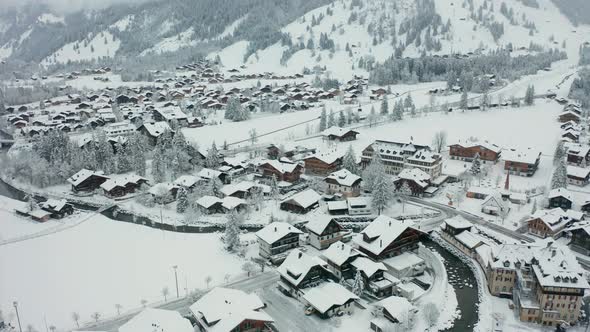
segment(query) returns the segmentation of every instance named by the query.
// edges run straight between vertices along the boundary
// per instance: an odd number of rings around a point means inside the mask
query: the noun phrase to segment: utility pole
[[[172,268],[174,269],[175,278],[176,288],[177,298],[179,298],[179,287],[178,282],[177,271],[178,265],[174,265]]]
[[[18,309],[18,302],[14,300],[13,305],[15,309],[18,323],[19,327],[19,332],[22,332],[22,328],[19,314]]]

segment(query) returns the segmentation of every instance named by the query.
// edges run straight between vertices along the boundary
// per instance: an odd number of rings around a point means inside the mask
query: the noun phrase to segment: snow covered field
[[[99,215],[74,228],[45,237],[0,247],[0,306],[6,313],[11,312],[12,302],[17,300],[23,326],[30,324],[38,328],[44,327],[44,316],[50,324],[65,328],[74,325],[70,313],[79,312],[82,321],[89,321],[92,312],[100,312],[103,317],[116,314],[115,304],[121,304],[125,310],[140,307],[142,299],[152,302],[164,300],[161,294],[162,287],[168,287],[170,291],[169,299],[175,297],[175,285],[173,265],[178,265],[179,286],[181,294],[185,294],[185,289],[206,288],[205,277],[212,276],[211,285],[223,283],[226,273],[235,276],[241,273],[241,260],[236,256],[231,256],[225,252],[217,234],[190,234],[172,233],[115,221]],[[21,227],[9,222],[1,228]]]

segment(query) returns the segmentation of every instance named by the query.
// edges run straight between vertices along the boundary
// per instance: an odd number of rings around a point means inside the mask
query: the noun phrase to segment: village
[[[135,332],[155,327],[177,331],[271,331],[304,330],[389,331],[397,329],[424,331],[486,323],[500,331],[533,331],[539,327],[580,326],[590,266],[590,151],[587,114],[578,102],[567,97],[567,88],[542,90],[536,95],[502,99],[498,90],[510,88],[510,82],[493,82],[492,95],[497,102],[481,102],[481,96],[464,94],[459,87],[443,88],[444,82],[420,84],[416,87],[372,86],[365,77],[356,76],[334,88],[314,83],[311,75],[241,74],[239,68],[222,69],[211,60],[178,67],[173,77],[157,77],[151,86],[100,88],[6,108],[1,144],[7,150],[2,183],[22,193],[18,203],[5,203],[6,219],[51,226],[34,237],[88,227],[76,220],[101,218],[130,227],[212,237],[216,246],[223,246],[222,260],[229,257],[239,265],[233,277],[206,278],[206,286],[179,286],[178,278],[162,290],[163,302],[145,303],[125,314],[92,312],[92,320],[73,319],[79,330]],[[538,115],[538,128],[516,143],[511,135],[491,134],[495,125],[518,130],[518,121]],[[87,75],[102,84],[112,82],[110,67],[63,75],[65,83]],[[457,268],[443,254],[470,271],[471,283],[453,276]],[[20,236],[0,238],[0,246],[20,245],[29,238]],[[478,298],[479,321],[473,303],[460,302],[462,291]],[[51,155],[49,164],[27,156],[28,151]],[[490,120],[493,113],[517,120],[504,123],[502,119]],[[546,70],[532,80],[554,74]]]

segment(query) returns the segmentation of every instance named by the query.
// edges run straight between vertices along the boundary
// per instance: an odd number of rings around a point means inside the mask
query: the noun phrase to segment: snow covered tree
[[[363,182],[363,186],[368,190],[372,190],[374,182],[376,175],[384,171],[384,167],[381,160],[379,154],[375,151],[372,158],[370,163],[364,170],[362,174]]]
[[[411,94],[408,94],[404,100],[404,102],[403,106],[406,111],[411,111],[412,107],[413,108],[415,109],[415,105],[412,98]]]
[[[324,131],[327,127],[327,116],[325,107],[322,107],[320,118],[320,122],[319,127],[320,132]]]
[[[151,174],[153,178],[156,183],[164,182],[166,178],[166,166],[165,147],[159,144],[158,144],[154,150],[152,162],[151,167]]]
[[[213,142],[211,147],[207,152],[206,160],[205,161],[205,165],[209,168],[214,168],[218,167],[219,163],[219,153],[216,147],[215,142]]]
[[[178,213],[183,213],[188,209],[189,205],[187,194],[188,194],[186,188],[182,187],[180,187],[177,192],[177,209],[176,209]]]
[[[536,213],[537,209],[537,200],[535,199],[534,198],[532,207],[531,211],[531,215]]]
[[[167,287],[163,287],[161,291],[163,298],[164,296],[164,301],[167,302],[167,296],[168,296],[170,292],[169,293],[169,288]]]
[[[370,112],[367,119],[369,123],[369,126],[372,127],[375,125],[376,125],[378,119],[374,106],[371,106]]]
[[[80,327],[79,323],[80,317],[79,313],[75,312],[72,312],[71,317],[74,322],[75,322],[77,327],[79,328]]]
[[[240,246],[240,229],[239,227],[241,223],[241,217],[236,211],[232,211],[228,216],[225,229],[224,238],[225,249],[231,252],[236,252]]]
[[[553,173],[553,175],[551,181],[551,189],[562,188],[567,188],[567,168],[565,158],[562,158],[558,163]]]
[[[249,262],[245,262],[242,266],[242,270],[247,273],[247,277],[250,277],[252,273],[256,272],[256,266],[253,262],[247,261]]]
[[[124,173],[128,172],[132,170],[132,159],[131,154],[129,150],[129,143],[121,144],[121,142],[117,142],[115,145],[115,151],[117,152],[116,156],[117,162],[117,173]]]
[[[357,270],[355,276],[354,281],[352,287],[352,292],[356,295],[360,297],[363,293],[365,288],[365,283],[364,279],[360,270]]]
[[[467,89],[464,88],[461,96],[460,105],[459,107],[463,110],[467,110],[468,106],[468,94]]]
[[[327,127],[329,128],[333,126],[335,126],[335,116],[333,110],[330,110],[327,121]]]
[[[527,88],[526,93],[525,91],[524,103],[529,106],[534,104],[535,90],[534,85],[529,85]]]
[[[389,111],[388,101],[386,96],[384,96],[381,105],[380,114],[385,116],[388,115]]]
[[[341,110],[339,113],[338,123],[338,127],[344,127],[346,124],[346,119],[343,111]]]
[[[360,173],[359,167],[356,161],[356,159],[354,151],[351,144],[348,148],[343,158],[343,168],[344,168],[351,172],[351,173],[359,175]]]
[[[387,208],[392,200],[394,195],[393,190],[394,187],[385,171],[384,167],[379,167],[374,175],[372,189],[371,193],[372,197],[371,203],[373,208],[376,209],[379,216],[383,210]]]
[[[560,140],[557,145],[554,154],[553,163],[556,167],[560,161],[566,157],[566,150],[564,145],[564,141]]]
[[[475,176],[477,177],[481,172],[481,162],[480,158],[479,153],[476,153],[473,160],[472,159],[472,164],[470,169],[470,173]]]
[[[447,140],[447,133],[444,131],[439,131],[434,135],[433,139],[433,143],[432,141],[433,148],[437,153],[441,153],[441,152],[445,146],[446,148]]]
[[[98,312],[94,312],[93,314],[92,312],[91,318],[95,320],[96,324],[101,317],[101,314]]]

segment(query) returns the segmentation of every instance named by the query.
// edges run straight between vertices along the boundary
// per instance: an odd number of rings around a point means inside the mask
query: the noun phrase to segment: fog
[[[65,14],[77,11],[83,9],[102,9],[114,4],[132,4],[148,2],[153,0],[23,0],[0,0],[0,11],[2,8],[17,7],[26,4],[38,4],[43,3],[49,5],[51,9],[57,13]]]

